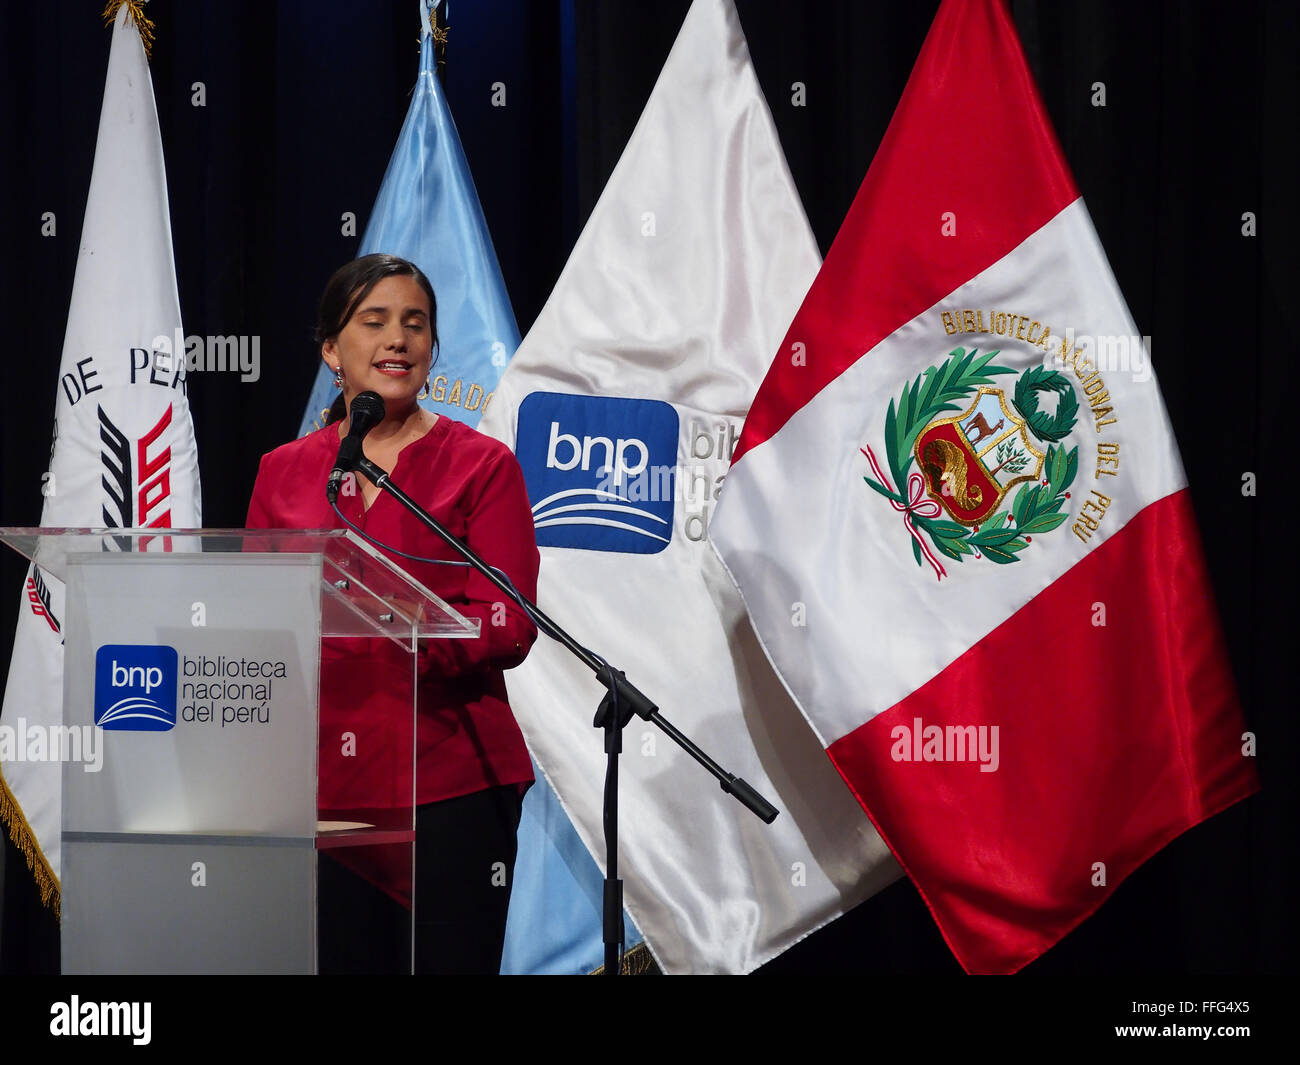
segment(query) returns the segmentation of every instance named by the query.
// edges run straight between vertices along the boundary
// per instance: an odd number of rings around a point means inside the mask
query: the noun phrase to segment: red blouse
[[[528,752],[507,700],[503,671],[522,662],[538,633],[521,608],[468,567],[416,563],[385,552],[392,560],[466,617],[481,619],[479,638],[424,640],[419,654],[416,739],[417,803],[435,802],[499,785],[529,783],[533,778]],[[523,475],[514,456],[504,445],[452,419],[441,417],[427,434],[403,448],[391,472],[393,480],[487,562],[505,572],[524,596],[534,600],[540,560]],[[384,675],[401,677],[409,667],[406,654],[387,640],[366,641],[366,655],[359,663],[355,641],[326,641],[322,651],[320,799],[321,808],[404,806],[404,797],[380,766],[392,766],[392,759],[364,757],[380,743],[374,724],[402,713],[401,695],[384,685]],[[340,446],[337,423],[274,450],[262,458],[246,521],[247,528],[343,528],[326,500],[324,487]],[[339,495],[340,511],[375,539],[410,554],[438,559],[459,557],[393,499],[382,492],[367,510],[360,491]],[[355,735],[356,754],[342,756],[337,738],[347,732]]]

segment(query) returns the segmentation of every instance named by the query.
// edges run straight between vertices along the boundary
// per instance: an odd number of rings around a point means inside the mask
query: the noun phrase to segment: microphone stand
[[[622,730],[634,714],[655,724],[717,779],[723,791],[733,796],[768,825],[774,821],[779,811],[747,782],[725,770],[659,713],[658,708],[648,697],[628,681],[625,675],[588,650],[496,573],[472,549],[466,546],[392,481],[386,471],[361,454],[355,465],[373,484],[389,494],[511,600],[524,602],[539,630],[558,641],[594,673],[608,689],[597,710],[592,726],[605,731],[606,772],[603,813],[606,854],[606,872],[603,897],[603,937],[605,949],[605,975],[620,975],[620,950],[623,940],[622,909],[622,883],[617,874],[618,804],[618,757],[621,752]]]

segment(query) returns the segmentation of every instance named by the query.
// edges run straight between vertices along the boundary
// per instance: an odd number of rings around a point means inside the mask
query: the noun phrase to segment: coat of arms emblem
[[[927,559],[940,579],[947,574],[938,555],[959,561],[969,556],[1001,564],[1014,563],[1037,534],[1048,533],[1066,520],[1065,504],[1077,471],[1078,449],[1062,446],[1077,421],[1078,403],[1072,384],[1061,374],[1038,365],[1024,371],[1010,390],[996,385],[996,379],[1015,370],[992,362],[998,351],[983,353],[957,347],[942,364],[928,368],[890,402],[885,425],[885,454],[889,474],[882,470],[871,447],[862,448],[874,475],[863,479],[903,515],[918,565]],[[1040,395],[1055,396],[1055,410],[1040,410]]]

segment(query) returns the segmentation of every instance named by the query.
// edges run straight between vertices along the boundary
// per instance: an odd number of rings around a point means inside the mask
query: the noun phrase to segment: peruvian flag
[[[1049,123],[1006,9],[1000,0],[945,0],[865,181],[750,410],[708,534],[743,595],[765,649],[838,769],[924,897],[954,954],[969,972],[1012,972],[1031,961],[1089,915],[1138,864],[1185,830],[1258,788],[1213,604],[1184,473],[1150,362]]]

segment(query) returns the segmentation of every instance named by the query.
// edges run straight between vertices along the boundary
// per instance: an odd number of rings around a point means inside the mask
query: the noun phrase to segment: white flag
[[[819,265],[819,257],[758,84],[732,0],[695,0],[630,141],[544,309],[504,374],[480,429],[514,445],[527,481],[543,558],[539,592],[541,607],[655,700],[664,716],[780,808],[770,827],[720,790],[718,783],[655,727],[635,717],[625,731],[621,771],[620,866],[627,907],[666,972],[748,972],[892,881],[900,871],[777,679],[754,636],[739,597],[705,541],[708,521],[749,403]],[[603,736],[590,726],[602,686],[558,644],[543,639],[521,667],[506,674],[511,700],[530,747],[603,870]]]
[[[164,161],[149,70],[140,35],[123,4],[115,21],[94,161],[61,360],[51,464],[42,481],[45,500],[41,522],[45,527],[196,527],[201,524],[198,462],[189,408],[179,302],[173,259]],[[24,591],[0,722],[0,771],[0,809],[11,837],[27,857],[45,900],[58,904],[61,768],[47,744],[28,742],[62,721],[63,587],[51,576],[32,566]]]

